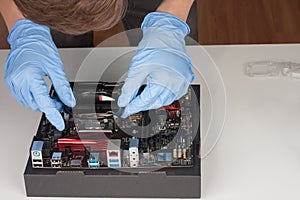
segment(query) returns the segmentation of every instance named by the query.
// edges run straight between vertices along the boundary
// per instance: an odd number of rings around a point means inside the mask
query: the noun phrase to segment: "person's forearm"
[[[186,21],[190,10],[194,0],[164,0],[162,4],[158,7],[157,12],[163,12],[172,14],[181,19],[184,21]]]
[[[7,27],[9,31],[10,33],[10,31],[16,22],[17,21],[21,19],[24,19],[24,17],[15,4],[13,0],[0,0],[0,13],[1,13],[3,17]]]

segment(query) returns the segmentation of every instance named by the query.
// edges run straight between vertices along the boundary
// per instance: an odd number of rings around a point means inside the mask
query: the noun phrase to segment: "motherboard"
[[[200,117],[199,100],[200,86],[196,85],[190,86],[186,95],[169,105],[156,109],[144,111],[134,114],[124,119],[118,113],[123,110],[117,106],[117,100],[121,93],[122,83],[113,83],[101,82],[97,83],[80,82],[76,83],[72,83],[73,90],[77,103],[76,107],[72,108],[64,106],[62,109],[62,116],[65,122],[65,129],[62,131],[57,130],[43,115],[36,135],[30,149],[32,168],[60,169],[89,169],[98,170],[110,168],[119,169],[125,169],[178,168],[185,168],[192,167],[199,156],[200,135],[199,130]],[[58,98],[53,88],[50,92],[52,98]],[[137,96],[142,92],[145,86],[139,89]]]

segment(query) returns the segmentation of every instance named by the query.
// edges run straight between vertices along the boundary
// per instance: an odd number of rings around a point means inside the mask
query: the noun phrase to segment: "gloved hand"
[[[65,126],[64,121],[60,112],[62,109],[62,103],[56,99],[51,98],[48,93],[49,88],[43,77],[48,76],[52,83],[61,101],[69,107],[75,107],[76,102],[69,84],[66,77],[61,59],[57,49],[53,41],[48,27],[36,24],[28,20],[21,20],[16,22],[9,35],[8,41],[11,46],[11,50],[6,61],[5,74],[5,82],[11,91],[12,95],[23,105],[36,111],[44,112],[49,121],[59,130],[63,130]]]
[[[175,100],[180,98],[187,93],[188,88],[190,84],[194,79],[194,75],[192,71],[192,65],[191,60],[186,51],[184,38],[190,31],[189,27],[185,22],[171,14],[157,12],[153,12],[146,16],[142,25],[143,35],[143,39],[139,44],[131,63],[125,83],[122,89],[122,93],[118,100],[118,106],[124,109],[121,117],[125,118],[132,114],[145,110],[154,109],[171,104]],[[146,78],[147,80],[147,86],[140,95],[136,96],[139,89]]]

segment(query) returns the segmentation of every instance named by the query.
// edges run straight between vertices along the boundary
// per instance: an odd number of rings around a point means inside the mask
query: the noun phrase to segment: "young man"
[[[5,70],[5,82],[10,89],[13,95],[21,104],[34,110],[44,112],[51,123],[60,130],[64,130],[64,122],[60,113],[62,103],[71,107],[75,106],[76,102],[66,77],[58,51],[52,40],[49,27],[70,34],[78,34],[93,30],[101,30],[110,28],[120,20],[126,7],[126,0],[55,0],[0,0],[0,10],[10,32],[8,41],[11,46],[11,51],[7,59]],[[143,38],[139,45],[131,63],[126,81],[122,89],[122,93],[117,104],[124,109],[121,117],[126,117],[139,111],[157,108],[170,104],[175,100],[183,96],[187,91],[189,85],[193,80],[192,63],[186,52],[184,37],[191,31],[185,22],[194,0],[165,0],[158,8],[156,12],[151,13],[146,16],[142,25],[143,33]],[[61,101],[50,98],[48,94],[48,86],[44,80],[44,75],[49,77]],[[147,86],[141,95],[136,96],[138,89],[146,78]]]

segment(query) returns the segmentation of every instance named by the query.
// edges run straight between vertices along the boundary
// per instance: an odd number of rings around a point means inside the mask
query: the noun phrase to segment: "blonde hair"
[[[127,5],[127,0],[13,0],[19,9],[27,19],[39,24],[45,25],[51,28],[68,34],[72,34],[76,35],[85,33],[89,31],[93,31],[106,30],[112,27],[118,23],[122,18],[125,12]]]

